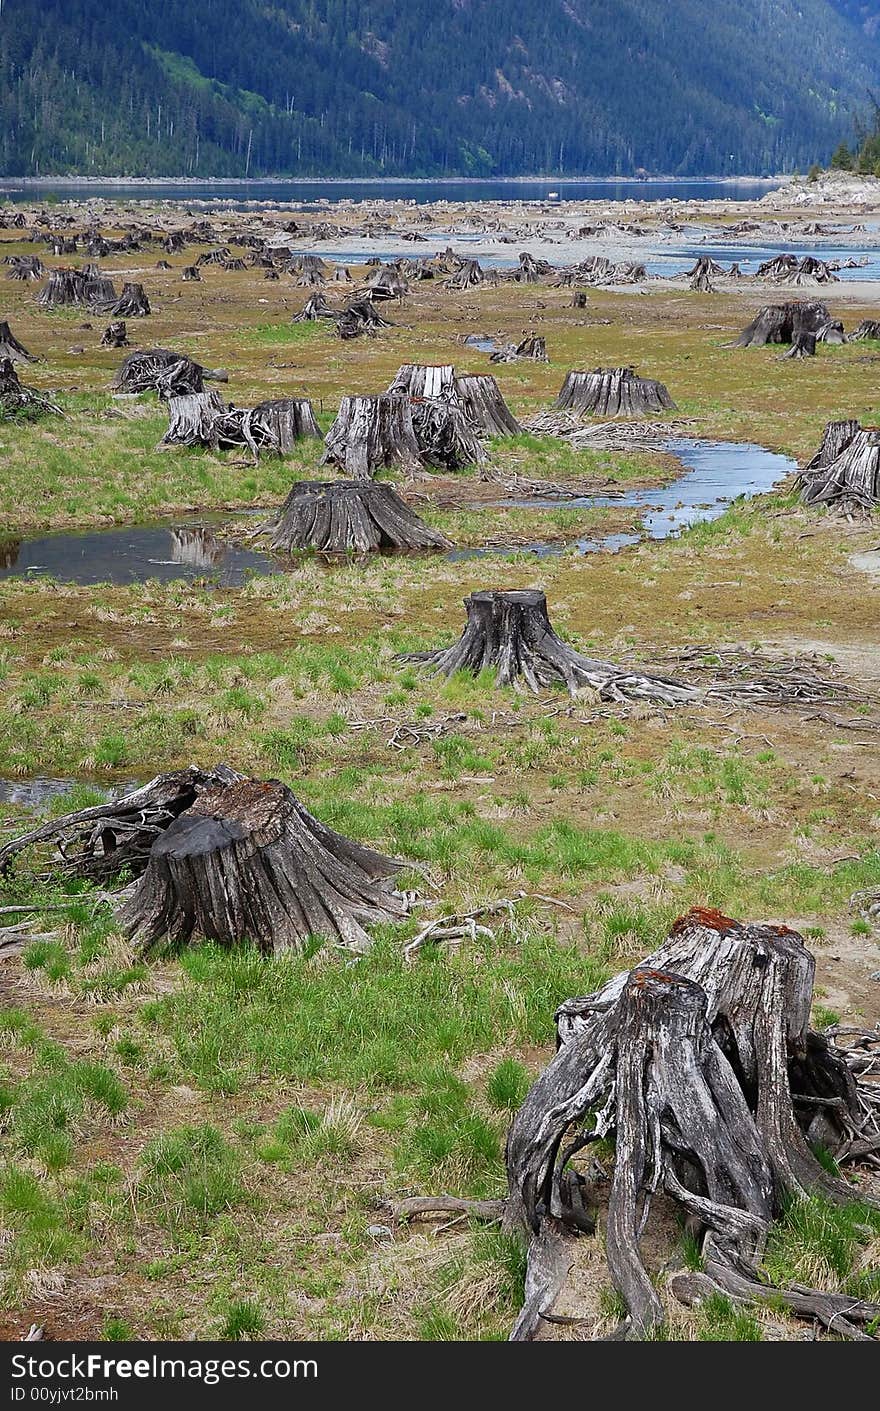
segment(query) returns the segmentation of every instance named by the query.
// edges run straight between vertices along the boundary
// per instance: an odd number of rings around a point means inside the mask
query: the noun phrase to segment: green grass
[[[215,1127],[206,1124],[201,1126],[182,1126],[165,1133],[148,1144],[143,1153],[136,1197],[140,1211],[151,1216],[172,1231],[204,1227],[222,1212],[229,1210],[246,1198],[241,1179],[241,1159]]]

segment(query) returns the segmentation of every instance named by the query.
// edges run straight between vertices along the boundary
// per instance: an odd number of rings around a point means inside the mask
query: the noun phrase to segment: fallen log
[[[395,661],[420,663],[433,673],[448,677],[461,670],[476,676],[483,670],[494,669],[496,687],[525,684],[534,692],[563,683],[572,696],[585,689],[595,691],[602,700],[619,701],[639,699],[681,704],[699,699],[699,692],[673,680],[645,675],[633,670],[585,657],[558,638],[550,624],[545,594],[538,589],[494,591],[484,590],[473,592],[464,602],[468,621],[459,640],[448,647],[397,655]]]
[[[266,526],[274,550],[290,553],[296,550],[311,549],[325,553],[371,552],[385,550],[434,550],[450,548],[450,544],[443,534],[425,524],[389,485],[361,480],[329,482],[299,482],[293,485],[274,522]]]
[[[161,942],[180,946],[195,937],[233,946],[249,941],[267,954],[301,950],[310,939],[324,936],[358,953],[369,948],[368,925],[400,919],[408,909],[407,897],[393,889],[391,880],[403,865],[327,828],[311,815],[282,782],[246,779],[200,793],[190,808],[173,821],[152,846],[146,868],[122,914],[122,926],[141,951],[150,952]]]
[[[582,415],[621,416],[641,416],[662,411],[677,409],[665,386],[658,381],[638,377],[632,367],[611,369],[598,368],[592,372],[574,371],[568,372],[555,404],[556,409],[574,411]]]

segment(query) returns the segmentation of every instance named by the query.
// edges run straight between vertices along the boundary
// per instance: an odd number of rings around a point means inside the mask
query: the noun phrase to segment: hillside
[[[722,9],[694,0],[550,0],[538,7],[521,0],[277,0],[113,0],[0,0],[0,168],[7,175],[46,174],[233,176],[276,174],[401,175],[655,172],[694,174],[779,171],[827,158],[880,81],[880,41],[861,0],[737,0]]]

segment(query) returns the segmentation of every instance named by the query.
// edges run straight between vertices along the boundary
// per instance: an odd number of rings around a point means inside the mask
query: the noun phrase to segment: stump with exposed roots
[[[217,392],[209,391],[168,398],[169,426],[160,445],[204,446],[213,450],[243,447],[250,451],[256,461],[262,451],[281,456],[289,453],[298,439],[321,436],[311,404],[307,399],[278,399],[266,401],[250,409],[224,405]]]
[[[0,357],[0,419],[6,417],[27,419],[35,419],[46,414],[64,415],[59,407],[43,394],[22,384],[11,359]]]
[[[368,926],[401,918],[407,911],[407,899],[393,888],[392,880],[403,865],[329,829],[312,816],[282,782],[247,780],[202,793],[188,810],[179,816],[153,845],[147,867],[121,916],[125,931],[144,953],[162,943],[179,946],[197,937],[233,947],[249,940],[267,955],[302,948],[311,938],[324,937],[358,952],[369,948]]]
[[[875,1090],[860,1077],[860,1067],[809,1027],[815,963],[799,935],[783,926],[739,923],[713,911],[696,907],[675,922],[666,941],[651,955],[588,997],[566,1001],[556,1013],[557,1054],[533,1085],[510,1126],[506,1149],[508,1196],[505,1202],[430,1201],[403,1202],[401,1217],[438,1210],[499,1220],[528,1238],[526,1299],[510,1340],[530,1340],[552,1312],[574,1260],[573,1247],[603,1220],[607,1267],[627,1313],[614,1338],[656,1335],[666,1316],[656,1278],[649,1275],[642,1243],[656,1202],[673,1203],[701,1252],[702,1272],[676,1271],[668,1279],[669,1293],[687,1303],[722,1293],[739,1302],[767,1302],[819,1322],[838,1335],[864,1340],[880,1314],[880,1304],[852,1295],[768,1283],[760,1266],[767,1236],[788,1201],[817,1194],[833,1202],[850,1203],[858,1192],[814,1155],[815,1142],[843,1160],[867,1122],[874,1132]],[[577,1159],[600,1139],[615,1144],[612,1170]]]
[[[880,320],[865,319],[858,326],[850,336],[850,341],[880,341]]]
[[[814,469],[805,471],[800,478],[801,499],[807,505],[822,504],[831,506],[845,513],[861,515],[871,513],[880,502],[880,428],[860,428],[847,440],[849,423],[831,424],[841,429],[836,433],[845,444],[839,454],[833,459],[826,459]]]
[[[645,699],[669,703],[685,702],[697,699],[696,691],[670,679],[646,675],[586,657],[559,639],[550,624],[545,593],[539,590],[479,590],[465,599],[467,623],[459,640],[447,648],[398,655],[397,661],[419,663],[433,672],[448,677],[460,670],[477,676],[482,670],[495,670],[497,687],[524,684],[535,693],[543,688],[564,684],[571,695],[588,688],[605,700]]]
[[[150,303],[142,284],[135,282],[125,282],[119,298],[109,311],[113,315],[118,318],[127,318],[148,316],[151,312]]]
[[[386,394],[378,396],[343,397],[336,418],[325,438],[325,451],[320,464],[336,464],[350,479],[369,479],[382,467],[395,467],[412,474],[421,468],[421,455],[413,424],[412,403],[408,397]]]
[[[267,527],[272,536],[271,548],[283,552],[310,549],[325,553],[360,553],[387,550],[439,550],[449,548],[449,541],[438,531],[425,524],[388,484],[358,480],[330,482],[299,482],[293,486],[274,523]]]
[[[323,318],[332,319],[337,319],[340,315],[327,301],[326,296],[322,293],[312,295],[303,307],[292,319],[293,323],[316,321]]]
[[[801,472],[801,483],[810,472],[824,468],[839,457],[862,429],[860,423],[854,419],[828,422],[824,429],[820,447]]]
[[[591,372],[571,371],[567,375],[555,405],[559,410],[567,410],[583,415],[638,417],[659,412],[677,409],[665,386],[659,381],[639,377],[631,367],[610,369],[598,368]]]
[[[690,289],[700,292],[715,293],[716,289],[712,282],[712,276],[723,274],[723,269],[706,255],[698,258],[693,268],[688,272],[689,284]]]
[[[763,307],[733,345],[739,347],[764,346],[768,344],[791,344],[799,333],[816,333],[832,319],[826,305],[820,302],[791,302],[779,305],[770,305]]]

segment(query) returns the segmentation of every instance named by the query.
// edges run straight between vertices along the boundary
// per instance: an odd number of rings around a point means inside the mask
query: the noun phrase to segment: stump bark
[[[216,449],[220,446],[216,430],[217,419],[226,409],[217,391],[201,391],[180,395],[173,395],[168,398],[169,425],[159,444],[164,447],[172,445],[193,446],[200,445]]]
[[[359,481],[301,482],[294,484],[274,523],[269,528],[272,549],[284,552],[310,548],[325,553],[369,552],[385,550],[438,550],[450,547],[448,539],[421,520],[388,484]]]
[[[447,648],[398,655],[396,661],[421,663],[434,673],[449,676],[460,670],[476,675],[484,670],[495,669],[497,687],[525,683],[535,694],[542,688],[564,684],[572,696],[586,688],[596,691],[601,699],[616,701],[642,699],[673,703],[697,700],[698,692],[667,678],[651,676],[585,657],[562,641],[554,632],[549,620],[545,593],[530,589],[497,591],[481,590],[473,593],[464,601],[467,617],[465,629],[458,641]]]
[[[407,899],[392,888],[391,880],[403,865],[327,828],[311,815],[282,782],[248,780],[205,792],[154,842],[146,869],[122,915],[123,927],[143,952],[149,951],[162,941],[179,946],[196,937],[232,946],[250,941],[266,954],[301,949],[311,937],[326,937],[355,951],[369,949],[368,926],[401,918],[407,911]]]
[[[379,468],[395,466],[411,474],[421,467],[421,456],[413,424],[412,403],[408,397],[387,394],[373,397],[346,397],[342,399],[336,419],[325,437],[325,451],[320,464],[338,464],[348,479],[370,479]]]
[[[568,373],[555,405],[559,410],[570,410],[583,415],[616,416],[639,416],[662,411],[677,409],[665,386],[658,381],[638,377],[632,368],[598,369],[592,372],[572,371]]]
[[[820,447],[804,468],[801,479],[812,471],[824,468],[839,457],[862,429],[860,423],[854,419],[828,422],[824,429]]]
[[[824,1038],[808,1030],[815,963],[798,934],[780,926],[743,924],[697,907],[675,923],[668,938],[655,953],[590,996],[564,1003],[557,1013],[558,1053],[531,1089],[510,1128],[506,1153],[509,1190],[505,1223],[529,1234],[532,1296],[512,1336],[528,1339],[551,1306],[569,1263],[566,1246],[579,1229],[571,1194],[586,1178],[569,1165],[578,1152],[601,1138],[614,1140],[615,1152],[605,1231],[608,1269],[628,1311],[626,1329],[637,1336],[649,1334],[663,1322],[663,1307],[639,1249],[654,1194],[660,1190],[679,1207],[698,1236],[714,1288],[764,1289],[759,1267],[767,1232],[786,1200],[817,1192],[834,1201],[851,1201],[853,1189],[821,1164],[805,1135],[815,1115],[814,1099],[825,1103],[843,1132],[861,1120],[856,1080]],[[822,1295],[832,1299],[834,1316],[866,1324],[877,1316],[880,1306],[842,1295]],[[782,1288],[775,1294],[798,1312],[795,1291]]]

